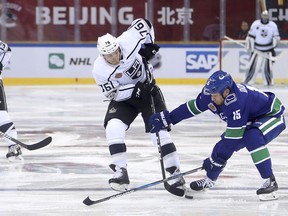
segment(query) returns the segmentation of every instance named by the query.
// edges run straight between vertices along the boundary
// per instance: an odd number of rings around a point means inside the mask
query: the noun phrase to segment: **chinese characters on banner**
[[[77,32],[80,36],[80,41],[87,42],[95,42],[97,37],[111,31],[113,26],[117,36],[127,29],[133,20],[140,17],[144,18],[148,13],[148,6],[147,1],[121,0],[117,0],[117,7],[115,16],[116,20],[116,25],[112,25],[114,8],[110,5],[111,1],[96,0],[92,1],[88,0],[81,0],[78,14],[74,4],[75,1],[64,0],[55,2],[51,0],[43,1],[43,7],[36,4],[40,1],[20,0],[8,0],[0,6],[0,26],[5,27],[5,31],[1,30],[1,34],[5,33],[8,41],[29,41],[33,42],[38,40],[39,31],[43,32],[43,41],[74,41],[75,30],[77,25]],[[205,34],[210,34],[209,31],[205,33],[205,29],[214,27],[219,32],[211,31],[215,34],[212,38],[216,41],[219,36],[220,8],[220,0],[196,0],[190,1],[189,7],[184,8],[184,1],[159,0],[153,2],[153,20],[150,20],[154,25],[157,41],[164,41],[168,42],[183,41],[184,26],[189,27],[189,41],[196,41],[204,40]],[[226,19],[225,28],[226,34],[232,36],[238,31],[242,20],[246,20],[250,23],[255,20],[255,2],[250,0],[243,0],[241,1],[226,1]],[[282,17],[284,28],[288,18],[284,9],[287,1],[285,0],[279,2],[284,2],[282,6],[270,4],[268,0],[266,4],[274,19],[279,19]],[[78,16],[78,22],[75,21]]]

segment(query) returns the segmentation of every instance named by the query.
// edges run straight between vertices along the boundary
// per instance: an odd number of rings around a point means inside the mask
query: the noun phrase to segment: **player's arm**
[[[151,22],[146,19],[139,18],[139,19],[134,20],[131,25],[128,29],[128,32],[130,32],[134,35],[133,36],[138,38],[141,39],[141,43],[154,43],[155,37],[154,29],[151,23]]]
[[[109,81],[108,79],[108,81],[99,83],[98,86],[100,86],[102,90],[102,92],[109,100],[122,101],[126,100],[130,98],[134,89],[134,84],[121,85],[120,86],[118,82]]]
[[[280,42],[280,37],[278,28],[276,24],[274,22],[274,28],[272,41],[273,45],[273,48],[277,47]]]
[[[138,53],[148,61],[159,51],[160,47],[154,42],[155,38],[155,35],[153,26],[149,20],[140,18],[133,21],[131,25],[128,29],[128,33],[132,35],[133,37],[138,38],[137,45],[138,43],[141,47]]]
[[[255,30],[256,26],[256,22],[253,22],[251,26],[247,36],[245,40],[246,44],[246,48],[248,52],[252,52],[254,51],[255,37],[256,33]]]
[[[190,118],[203,112],[207,110],[208,109],[207,102],[203,97],[204,96],[201,92],[196,99],[189,100],[189,101],[183,104],[182,104],[172,111],[170,112],[166,110],[159,113],[156,113],[151,116],[149,120],[151,131],[153,133],[160,131],[162,129],[168,128],[170,124],[174,125],[183,120],[186,119]]]
[[[11,50],[7,43],[4,42],[0,40],[0,53],[11,51]]]
[[[7,43],[4,42],[0,40],[0,54],[2,55],[4,53],[11,52],[11,50]],[[7,66],[7,62],[3,63],[5,62],[2,62],[4,57],[3,56],[1,60],[0,58],[0,72],[2,71],[5,66],[6,64]]]

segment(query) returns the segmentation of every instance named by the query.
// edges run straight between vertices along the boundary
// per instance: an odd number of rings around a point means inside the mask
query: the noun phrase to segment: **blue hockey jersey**
[[[181,105],[169,114],[173,124],[176,124],[184,119],[189,118],[208,110],[217,115],[228,124],[227,125],[225,132],[222,136],[222,139],[236,146],[241,142],[246,128],[250,125],[257,123],[257,119],[267,116],[267,117],[271,118],[271,124],[277,125],[277,121],[284,121],[283,119],[279,118],[283,113],[285,109],[280,100],[271,92],[263,92],[253,87],[242,84],[236,84],[234,81],[229,95],[225,98],[224,103],[220,106],[214,103],[211,99],[211,95],[206,95],[203,89],[196,99],[193,99]],[[264,135],[268,127],[264,125],[257,125]]]

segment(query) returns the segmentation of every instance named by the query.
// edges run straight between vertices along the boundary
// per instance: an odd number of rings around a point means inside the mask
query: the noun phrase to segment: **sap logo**
[[[203,51],[199,52],[191,51],[187,51],[186,54],[186,72],[209,72],[218,62],[218,55],[217,51]]]
[[[245,51],[240,51],[239,54],[239,71],[240,73],[244,73],[247,72],[247,71],[249,68],[250,54]]]

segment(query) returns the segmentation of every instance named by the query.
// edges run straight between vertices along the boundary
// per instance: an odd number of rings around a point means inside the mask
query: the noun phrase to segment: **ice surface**
[[[108,102],[103,102],[104,98],[97,86],[7,86],[6,91],[10,116],[13,120],[18,130],[18,139],[26,143],[33,143],[42,139],[47,136],[53,136],[53,142],[47,147],[34,151],[23,150],[24,164],[16,163],[8,163],[5,157],[7,150],[2,140],[0,150],[0,215],[6,216],[25,215],[33,216],[45,215],[49,216],[64,215],[134,216],[139,215],[162,216],[219,216],[228,215],[238,216],[246,215],[269,216],[288,215],[288,171],[287,167],[288,143],[288,134],[286,129],[276,140],[268,145],[273,163],[274,173],[278,181],[280,199],[275,201],[259,202],[256,192],[263,182],[253,164],[249,154],[246,150],[241,150],[233,155],[219,179],[214,189],[206,192],[194,192],[194,199],[187,199],[174,196],[165,191],[162,184],[143,190],[132,193],[92,206],[85,206],[82,202],[88,195],[93,199],[99,199],[118,193],[109,189],[108,180],[113,174],[108,166],[110,158],[105,138],[105,132],[103,126],[103,120]],[[207,112],[194,118],[184,121],[173,127],[171,134],[179,153],[182,171],[187,171],[201,166],[202,160],[209,155],[214,145],[225,128],[225,124],[212,114]],[[161,173],[157,150],[157,146],[152,145],[148,135],[144,133],[143,124],[139,116],[127,133],[128,169],[132,187],[137,187],[161,179]],[[162,85],[162,89],[166,99],[167,105],[170,110],[184,102],[197,96],[202,86],[183,85],[179,86]],[[284,86],[271,88],[288,108],[288,102],[287,98],[288,88]],[[204,170],[185,177],[188,186],[191,181],[203,177]]]

